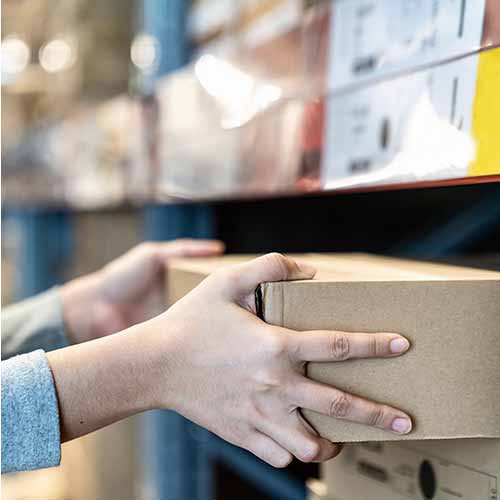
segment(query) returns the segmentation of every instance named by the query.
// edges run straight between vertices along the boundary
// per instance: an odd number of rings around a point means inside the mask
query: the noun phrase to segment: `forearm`
[[[159,406],[156,385],[162,374],[168,367],[167,350],[164,344],[161,349],[155,349],[154,326],[150,321],[111,336],[52,352],[47,355],[54,379],[59,403],[60,415],[61,441],[68,441],[96,430],[126,417]]]

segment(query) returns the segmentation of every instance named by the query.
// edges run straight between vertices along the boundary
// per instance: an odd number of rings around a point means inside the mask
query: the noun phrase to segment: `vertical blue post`
[[[207,432],[173,412],[157,411],[145,415],[143,421],[143,464],[141,497],[150,500],[210,500],[214,493],[212,462],[207,449],[208,436]],[[141,31],[156,38],[158,42],[157,66],[154,74],[141,75],[142,87],[148,91],[153,88],[157,79],[185,65],[189,59],[189,46],[186,35],[187,11],[189,4],[186,0],[143,0],[141,16],[142,22]],[[170,240],[183,237],[206,238],[212,237],[214,233],[213,217],[210,207],[186,204],[148,207],[144,211],[145,238],[151,240]]]
[[[185,65],[189,59],[189,46],[186,34],[187,14],[190,2],[183,0],[143,0],[143,9],[142,16],[145,33],[153,36],[158,40],[160,49],[156,69],[156,73],[153,77],[163,76]]]
[[[168,205],[151,206],[145,209],[144,214],[144,227],[145,237],[150,240],[156,241],[163,240],[169,240],[181,238],[213,238],[215,233],[215,223],[212,209],[206,205],[188,204],[172,204]]]
[[[5,225],[3,233],[5,251],[12,260],[14,269],[14,284],[13,299],[17,301],[41,292],[63,281],[64,275],[64,265],[71,250],[71,218],[69,214],[63,212],[34,209],[14,209],[10,211],[7,207],[2,218]]]
[[[139,77],[139,87],[142,93],[149,93],[154,90],[156,80],[184,66],[189,60],[190,49],[186,34],[187,14],[189,2],[185,0],[142,0],[138,14],[139,19],[138,30],[155,38],[158,44],[155,67],[153,72],[141,73]]]

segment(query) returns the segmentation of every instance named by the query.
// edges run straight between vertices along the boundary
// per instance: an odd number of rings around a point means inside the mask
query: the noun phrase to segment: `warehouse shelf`
[[[497,123],[500,110],[498,94],[500,71],[500,9],[495,1],[446,3],[456,31],[444,29],[440,19],[416,18],[419,27],[407,43],[409,31],[397,32],[389,23],[382,37],[359,45],[360,54],[348,53],[355,45],[343,29],[353,23],[350,7],[359,1],[317,2],[303,14],[294,10],[302,1],[261,1],[266,8],[250,10],[236,21],[225,9],[209,17],[206,2],[200,0],[197,20],[193,16],[191,38],[208,43],[196,49],[196,59],[184,67],[187,52],[178,27],[167,26],[166,19],[179,20],[185,13],[185,2],[176,0],[144,0],[146,26],[164,48],[153,93],[140,96],[123,94],[99,106],[89,107],[36,131],[3,157],[2,188],[4,214],[30,249],[16,254],[19,267],[27,270],[15,298],[29,296],[61,281],[60,267],[74,249],[74,230],[69,212],[106,212],[142,209],[145,239],[164,240],[185,237],[215,237],[214,211],[199,202],[319,196],[500,182]],[[146,493],[195,500],[213,498],[216,462],[222,464],[271,497],[305,500],[305,484],[289,470],[275,471],[250,454],[227,443],[171,412],[157,412],[145,423],[151,439],[140,453]],[[442,226],[394,250],[414,257],[447,255],[494,227],[500,212],[499,196],[489,196]],[[381,0],[356,28],[363,31],[370,23],[383,21],[389,3],[392,16],[416,17],[412,11],[405,12],[400,1]],[[426,0],[412,3],[424,13],[439,2]],[[286,22],[275,26],[280,10],[287,13]],[[476,21],[466,28],[462,20],[471,14]],[[377,59],[365,48],[377,44]]]
[[[456,4],[447,4],[440,16],[431,17],[423,6],[411,30],[393,32],[394,25],[388,22],[377,42],[377,57],[369,59],[364,45],[352,50],[347,25],[363,32],[369,19],[353,19],[352,2],[318,4],[301,16],[291,16],[285,31],[258,29],[259,36],[242,37],[250,28],[243,23],[230,50],[223,55],[205,52],[187,66],[158,80],[155,93],[143,98],[121,95],[102,105],[73,114],[64,121],[35,131],[18,147],[3,156],[3,203],[18,206],[64,206],[74,209],[99,209],[130,204],[141,206],[148,203],[262,198],[423,187],[499,181],[500,159],[496,145],[500,99],[497,90],[500,85],[500,9],[488,1],[483,11],[463,2],[463,14]],[[378,24],[387,18],[383,1],[374,11]],[[263,8],[258,23],[277,17]],[[451,19],[457,22],[457,34],[442,23]],[[292,13],[293,2],[282,2]],[[462,16],[468,16],[467,27],[462,27]],[[400,17],[413,15],[401,8]]]

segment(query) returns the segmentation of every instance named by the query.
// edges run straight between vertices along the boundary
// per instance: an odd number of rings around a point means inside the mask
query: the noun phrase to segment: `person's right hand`
[[[354,358],[393,357],[405,352],[409,346],[407,339],[392,333],[365,334],[329,331],[295,332],[266,324],[255,316],[254,290],[260,283],[312,278],[316,271],[308,265],[296,262],[279,254],[269,254],[245,264],[232,267],[213,274],[167,311],[148,322],[149,337],[142,337],[144,342],[151,341],[161,360],[153,397],[153,406],[173,409],[230,442],[247,449],[273,466],[284,467],[295,457],[305,462],[329,460],[340,452],[340,446],[320,437],[301,415],[300,408],[306,408],[334,417],[370,425],[393,432],[406,433],[411,431],[411,420],[405,413],[388,406],[371,402],[304,377],[306,363],[311,361],[338,362]]]

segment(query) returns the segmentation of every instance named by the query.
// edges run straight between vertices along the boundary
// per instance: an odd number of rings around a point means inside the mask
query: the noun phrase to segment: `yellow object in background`
[[[476,176],[500,174],[500,48],[481,53],[479,57],[479,64],[476,96],[473,113],[473,136],[478,145],[476,161],[470,166],[469,175]]]

